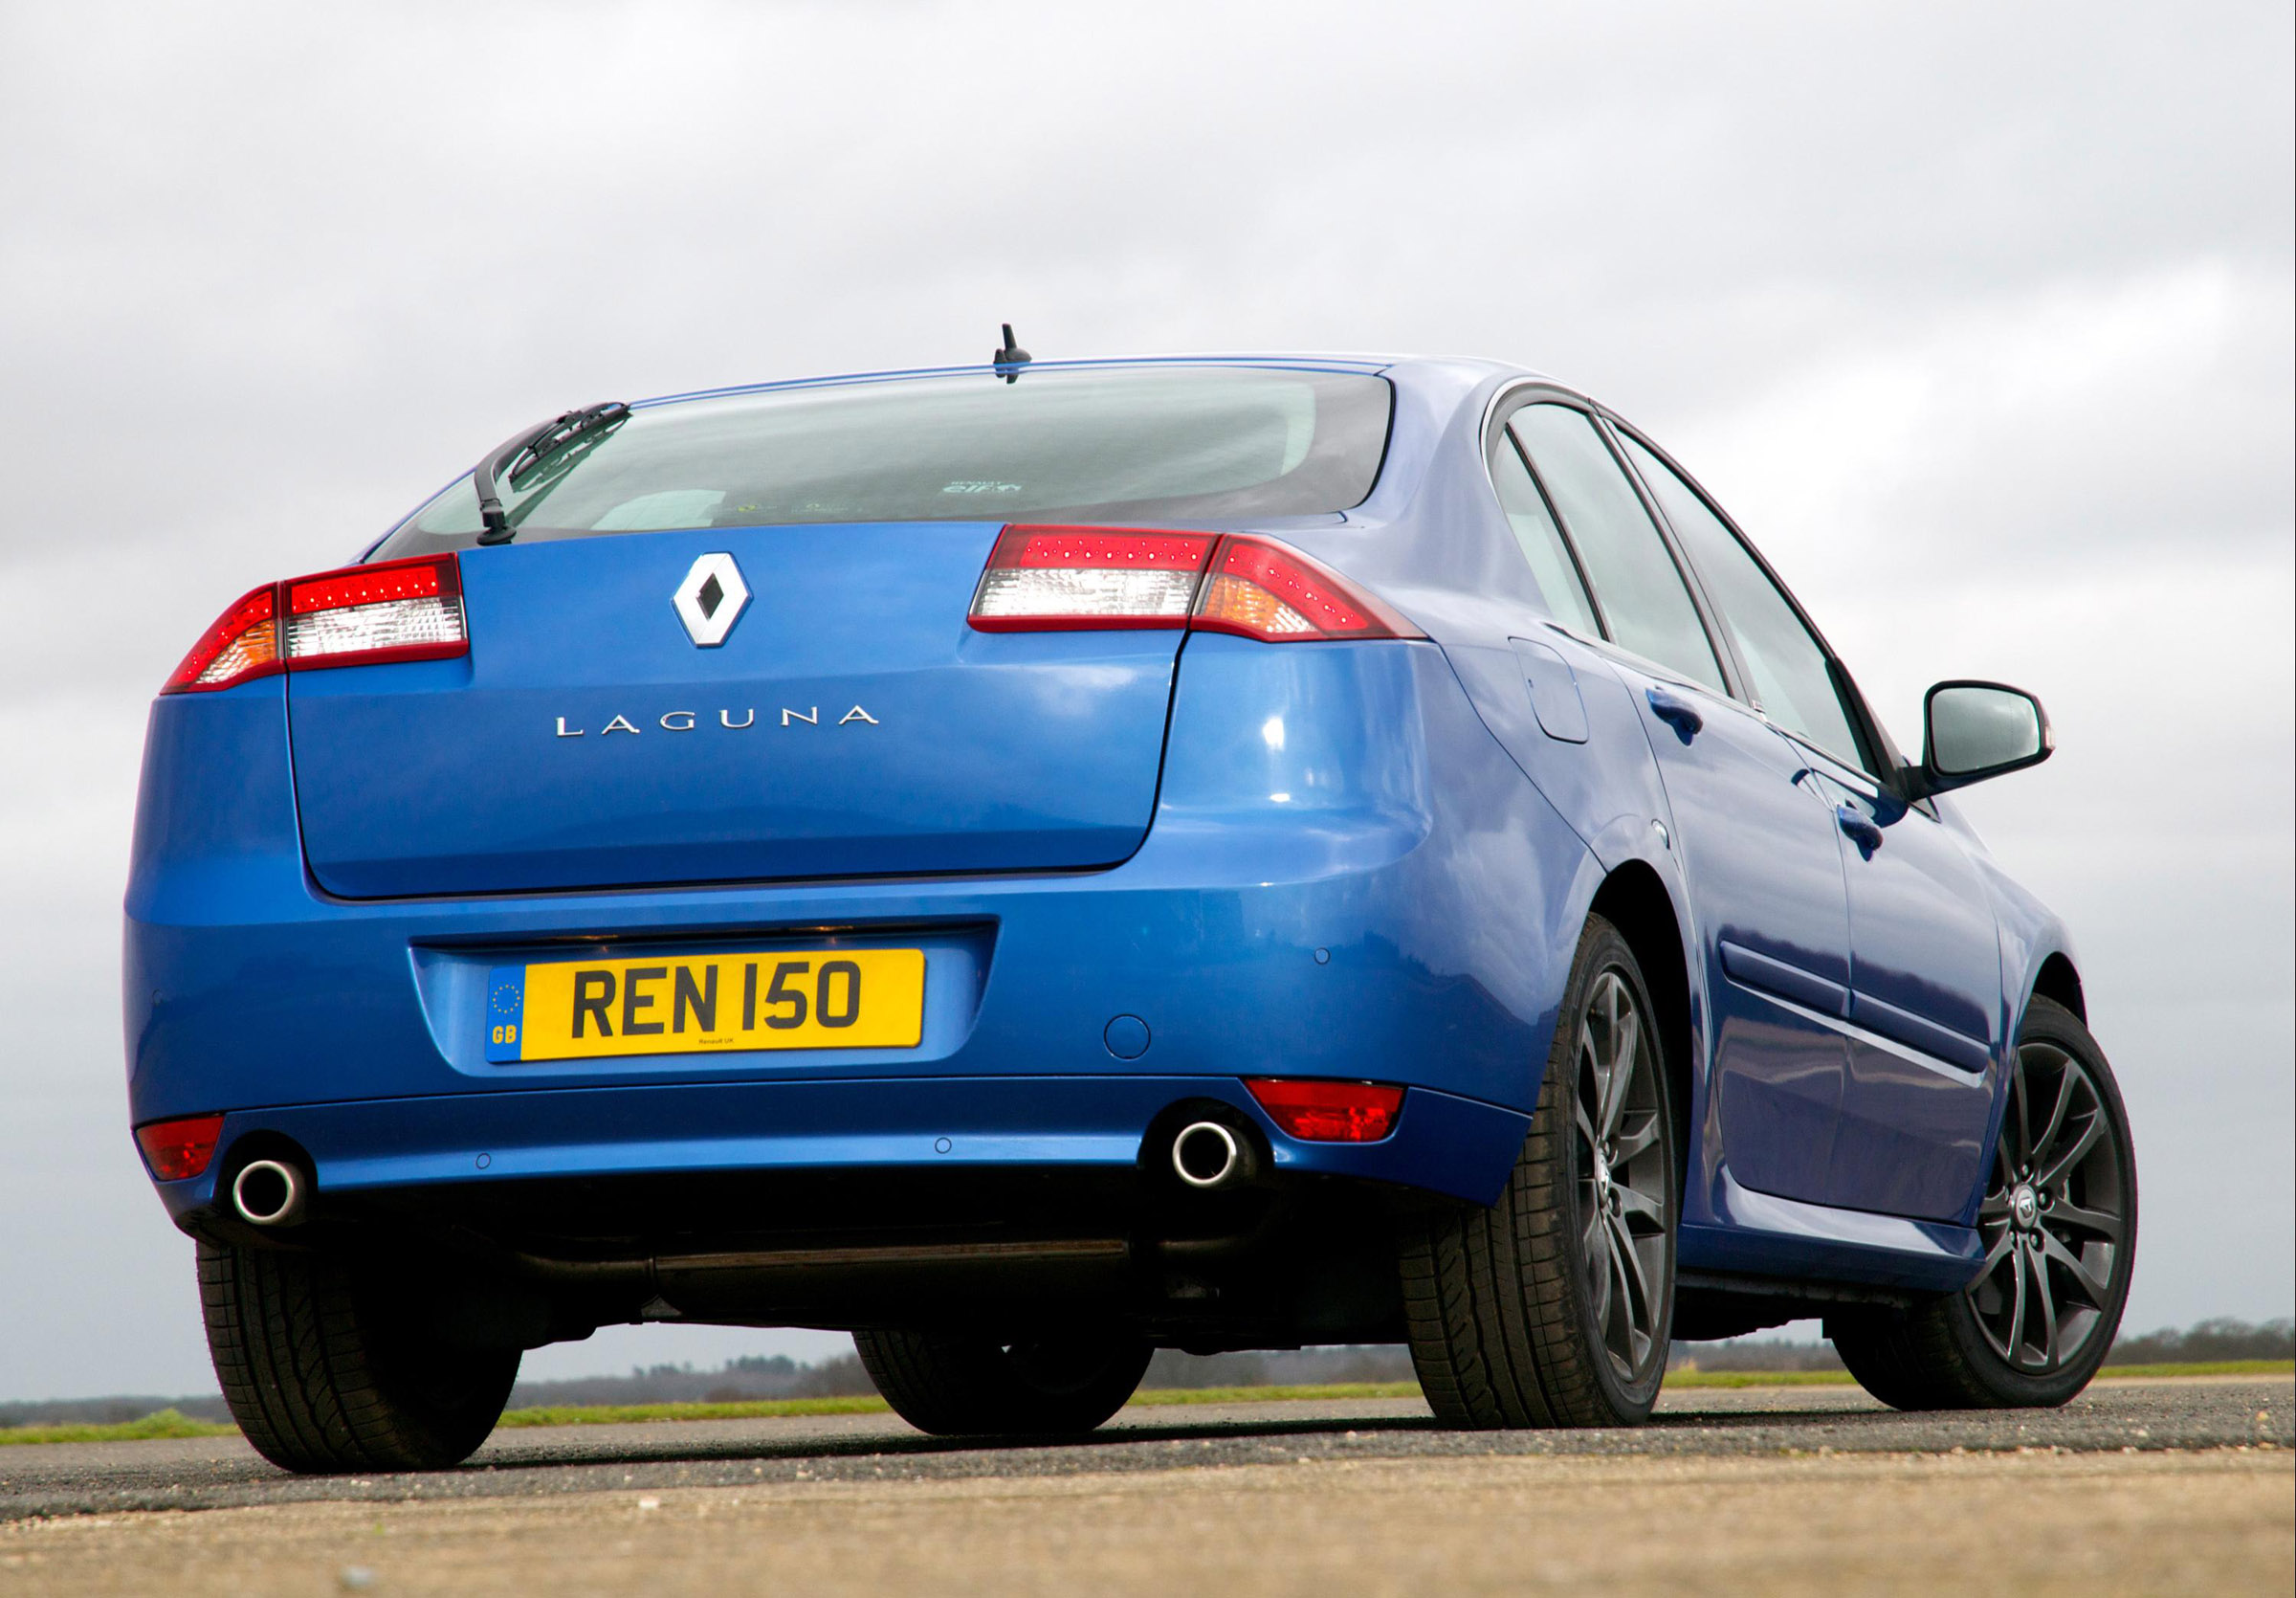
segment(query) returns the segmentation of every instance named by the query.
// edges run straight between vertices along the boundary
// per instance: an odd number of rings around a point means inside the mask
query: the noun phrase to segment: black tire
[[[1090,1432],[1129,1401],[1145,1372],[1152,1351],[1145,1343],[1126,1335],[1079,1332],[1005,1345],[986,1337],[882,1329],[854,1333],[859,1355],[875,1387],[898,1415],[922,1432],[943,1435],[1013,1435]]]
[[[2136,1237],[2136,1173],[2126,1111],[2108,1061],[2083,1023],[2065,1008],[2037,996],[2020,1030],[2007,1109],[1978,1221],[1987,1249],[1986,1270],[1968,1290],[1926,1299],[1907,1313],[1874,1312],[1829,1317],[1825,1328],[1847,1367],[1867,1392],[1890,1407],[1906,1410],[2056,1407],[2086,1387],[2110,1348],[2126,1301]]]
[[[203,1241],[197,1246],[202,1302],[212,1363],[232,1417],[259,1454],[287,1470],[307,1474],[433,1470],[459,1464],[480,1446],[499,1418],[518,1372],[520,1351],[450,1348],[395,1322],[360,1292],[357,1278],[342,1262],[323,1254],[230,1247]]]
[[[1607,921],[1591,916],[1577,950],[1532,1126],[1506,1190],[1490,1210],[1451,1212],[1410,1225],[1400,1259],[1411,1354],[1425,1396],[1440,1422],[1468,1428],[1625,1426],[1647,1419],[1664,1380],[1670,1330],[1680,1181],[1670,1081],[1648,991],[1630,945]],[[1614,1103],[1601,1101],[1622,1056],[1632,1066]],[[1639,1040],[1623,1044],[1620,1001],[1630,1005]]]

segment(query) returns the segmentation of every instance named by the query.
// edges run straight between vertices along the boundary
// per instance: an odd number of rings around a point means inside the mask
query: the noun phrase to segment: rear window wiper
[[[517,535],[503,507],[497,480],[508,481],[523,467],[536,464],[546,455],[578,436],[618,424],[631,413],[628,403],[611,402],[566,411],[545,423],[524,431],[498,447],[474,468],[471,477],[477,496],[482,527],[475,542],[484,546],[510,543]]]

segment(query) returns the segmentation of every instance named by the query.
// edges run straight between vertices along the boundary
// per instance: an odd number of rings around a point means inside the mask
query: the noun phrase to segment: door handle
[[[1646,690],[1646,698],[1654,715],[1670,725],[1685,744],[1703,728],[1703,720],[1698,711],[1688,701],[1661,688],[1653,687]]]
[[[1836,807],[1835,812],[1840,830],[1857,845],[1863,854],[1868,857],[1882,847],[1884,840],[1883,829],[1850,805],[1843,804]]]

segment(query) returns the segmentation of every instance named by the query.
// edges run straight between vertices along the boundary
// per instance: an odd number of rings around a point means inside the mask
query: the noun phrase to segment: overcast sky
[[[2290,8],[2283,0],[2168,6],[1054,5],[45,6],[0,1],[0,1397],[210,1389],[187,1242],[166,1224],[127,1140],[118,1015],[118,915],[145,706],[153,687],[224,604],[259,581],[335,564],[516,427],[576,403],[815,373],[981,360],[1005,319],[1040,357],[1263,348],[1475,353],[1525,362],[1584,386],[1654,433],[1720,496],[1796,587],[1909,747],[1922,686],[1949,675],[2006,677],[2048,702],[2062,753],[1966,800],[1998,855],[2072,922],[2093,1013],[2133,1113],[2146,1207],[2130,1323],[2291,1313],[2295,676]],[[823,1343],[770,1333],[644,1328],[529,1357],[541,1375]]]

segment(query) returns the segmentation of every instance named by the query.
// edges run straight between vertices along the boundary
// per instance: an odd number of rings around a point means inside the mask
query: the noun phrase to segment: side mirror
[[[1924,754],[1917,784],[1924,794],[1954,789],[2039,764],[2054,751],[2047,714],[2034,696],[2005,684],[1957,679],[1936,684],[1928,691],[1924,703]]]

